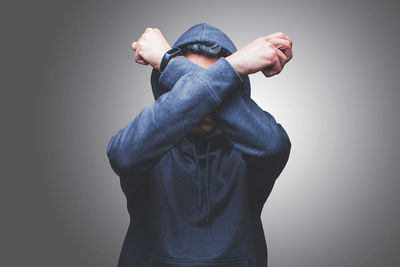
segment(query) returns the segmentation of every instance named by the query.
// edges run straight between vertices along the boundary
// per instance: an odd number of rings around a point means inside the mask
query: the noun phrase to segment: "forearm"
[[[287,149],[290,144],[289,138],[281,125],[276,122],[272,115],[267,112],[262,110],[243,90],[243,79],[240,80],[241,86],[231,92],[231,93],[212,113],[218,125],[226,134],[228,138],[235,147],[244,153],[256,157],[270,155],[278,152],[282,149]],[[204,69],[183,57],[179,61],[180,64],[176,64],[169,71],[174,71],[177,75],[172,79],[167,80],[161,85],[168,89],[172,87],[180,75],[184,75],[188,73],[202,71]]]
[[[189,132],[192,127],[196,124],[205,116],[210,113],[222,103],[223,99],[233,91],[240,83],[240,79],[229,64],[225,59],[221,59],[212,66],[212,68],[199,70],[197,73],[187,73],[179,78],[169,92],[163,94],[153,103],[142,110],[138,116],[126,126],[118,131],[116,135],[112,137],[107,149],[107,154],[110,160],[111,165],[116,173],[120,175],[134,172],[140,174],[149,170],[160,157],[164,153],[170,149]],[[179,64],[179,60],[175,59],[170,63],[175,63],[168,66],[159,81],[167,84],[169,80],[175,78],[176,72],[167,69]]]
[[[286,149],[290,149],[290,141],[286,132],[283,128],[274,118],[269,112],[263,110],[249,97],[242,92],[244,91],[235,90],[212,114],[217,124],[225,133],[235,147],[247,155],[255,157],[265,157],[277,154]]]

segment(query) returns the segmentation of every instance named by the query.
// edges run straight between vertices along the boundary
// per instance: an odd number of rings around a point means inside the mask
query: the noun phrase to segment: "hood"
[[[199,42],[214,43],[219,45],[226,50],[231,54],[237,50],[231,39],[222,31],[219,29],[206,23],[200,23],[192,26],[182,34],[174,44],[171,48],[180,47],[190,43]],[[163,91],[159,83],[159,78],[161,74],[159,71],[153,68],[151,75],[151,83],[153,95],[156,100],[161,95],[166,91]],[[246,76],[242,76],[243,80],[243,88],[246,94],[250,97],[250,83],[248,75],[244,75]]]

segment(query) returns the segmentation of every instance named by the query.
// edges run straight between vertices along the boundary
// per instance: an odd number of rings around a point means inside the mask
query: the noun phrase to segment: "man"
[[[267,78],[280,73],[285,64],[292,58],[292,41],[286,34],[278,33],[258,38],[238,51],[228,36],[220,30],[206,23],[201,23],[193,26],[180,36],[172,48],[158,29],[147,28],[138,41],[132,44],[137,64],[152,65],[151,85],[156,101],[142,110],[134,119],[111,138],[107,148],[107,154],[112,168],[120,178],[121,188],[126,196],[130,222],[118,263],[119,267],[135,266],[162,267],[267,267],[267,249],[260,216],[263,206],[271,191],[275,181],[287,163],[291,146],[290,141],[284,129],[267,111],[263,111],[250,97],[250,83],[247,75],[261,71]],[[180,52],[170,59],[166,56],[172,50]]]

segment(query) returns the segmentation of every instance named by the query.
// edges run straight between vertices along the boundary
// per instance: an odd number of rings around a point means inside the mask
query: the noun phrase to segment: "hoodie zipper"
[[[203,178],[201,166],[199,162],[198,155],[194,142],[192,142],[191,141],[196,163],[198,170],[198,180],[199,184],[198,191],[199,196],[198,199],[198,205],[199,215],[201,215],[202,206],[203,202],[203,194],[204,188],[202,187],[205,187],[205,191],[206,213],[206,223],[208,223],[209,213],[209,197],[208,182],[209,162],[210,144],[210,140],[207,140],[206,164],[205,169],[204,181],[203,182]]]

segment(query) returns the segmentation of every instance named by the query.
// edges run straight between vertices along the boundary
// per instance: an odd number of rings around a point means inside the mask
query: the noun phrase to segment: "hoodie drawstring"
[[[208,224],[209,210],[209,198],[208,181],[208,177],[209,159],[210,145],[210,141],[207,141],[207,145],[206,162],[206,174],[205,178],[206,190],[206,201],[207,205],[206,214],[206,221]]]
[[[194,153],[198,171],[199,189],[199,201],[198,199],[199,206],[198,204],[199,214],[201,213],[200,206],[202,204],[203,200],[202,195],[203,197],[203,184],[201,172],[201,168],[198,157],[195,144],[193,143],[192,142],[193,153]],[[206,196],[206,221],[208,224],[209,210],[209,203],[208,182],[208,176],[209,160],[210,146],[210,142],[211,141],[207,140],[207,150],[206,157],[205,182],[206,192],[205,190]]]
[[[195,156],[195,161],[197,166],[198,176],[198,180],[199,184],[203,183],[202,182],[201,177],[201,170],[200,166],[196,149],[195,144],[191,142],[194,156]],[[198,187],[198,205],[199,215],[200,213],[200,208],[202,192],[201,189],[202,185],[200,185]]]

